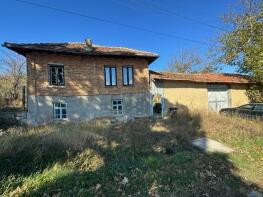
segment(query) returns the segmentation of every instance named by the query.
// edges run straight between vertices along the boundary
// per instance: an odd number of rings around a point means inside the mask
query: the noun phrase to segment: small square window
[[[56,102],[54,103],[53,104],[54,114],[54,118],[57,119],[63,119],[67,118],[67,104],[65,103]]]
[[[114,99],[116,100],[112,100],[112,111],[114,115],[119,115],[123,114],[122,100],[118,99]]]

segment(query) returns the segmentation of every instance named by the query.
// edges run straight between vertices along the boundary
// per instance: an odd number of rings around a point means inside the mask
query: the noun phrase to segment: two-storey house
[[[27,63],[27,121],[34,124],[50,122],[58,120],[88,120],[99,117],[113,117],[117,116],[132,117],[137,117],[149,116],[151,112],[151,97],[149,91],[149,72],[148,65],[158,58],[158,54],[122,47],[110,47],[95,45],[92,44],[91,40],[87,39],[84,43],[48,43],[26,44],[9,43],[5,42],[4,46],[26,57]]]

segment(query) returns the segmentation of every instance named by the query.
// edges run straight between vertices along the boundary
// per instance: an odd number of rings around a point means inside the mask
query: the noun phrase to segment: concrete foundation
[[[67,96],[63,97],[57,96],[28,96],[28,103],[27,122],[30,124],[38,124],[51,122],[55,121],[53,113],[53,102],[62,102],[67,103],[67,120],[73,121],[76,120],[90,120],[99,117],[112,117],[117,116],[112,113],[112,99],[122,99],[123,111],[123,117],[129,118],[140,117],[145,117],[150,116],[151,113],[150,94],[147,92],[143,93],[137,93],[114,95],[109,95],[83,96]]]

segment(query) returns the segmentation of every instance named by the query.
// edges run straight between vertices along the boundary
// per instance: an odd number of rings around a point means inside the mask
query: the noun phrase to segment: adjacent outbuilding
[[[151,91],[153,100],[153,104],[159,103],[162,107],[162,113],[166,112],[177,105],[182,105],[192,110],[213,111],[218,111],[223,108],[240,106],[249,102],[249,100],[246,94],[246,91],[249,86],[250,82],[249,78],[247,76],[236,74],[223,74],[211,73],[189,74],[178,73],[160,72],[150,71],[151,85]]]

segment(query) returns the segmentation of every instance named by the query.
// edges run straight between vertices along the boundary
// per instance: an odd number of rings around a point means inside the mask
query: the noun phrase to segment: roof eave
[[[183,79],[173,79],[165,78],[153,77],[153,79],[158,80],[174,81],[186,82],[201,83],[218,83],[233,84],[253,84],[253,82],[245,82],[229,81],[198,81]]]
[[[24,50],[19,50],[20,48],[19,47],[15,47],[10,44],[11,43],[4,42],[1,46],[9,49],[21,55],[26,56],[26,53],[24,53]]]
[[[14,51],[21,55],[26,56],[26,54],[34,51],[38,52],[42,52],[58,54],[66,54],[77,55],[94,56],[114,57],[132,57],[143,58],[148,59],[148,63],[150,64],[156,60],[159,56],[159,55],[154,56],[140,55],[132,55],[122,54],[124,55],[118,54],[88,54],[81,52],[77,52],[59,51],[44,49],[37,49],[25,48],[13,46],[10,43],[4,42],[4,44],[2,44],[2,46]]]
[[[150,64],[155,61],[155,60],[159,58],[159,55],[151,57],[150,62],[149,60],[149,64]]]

